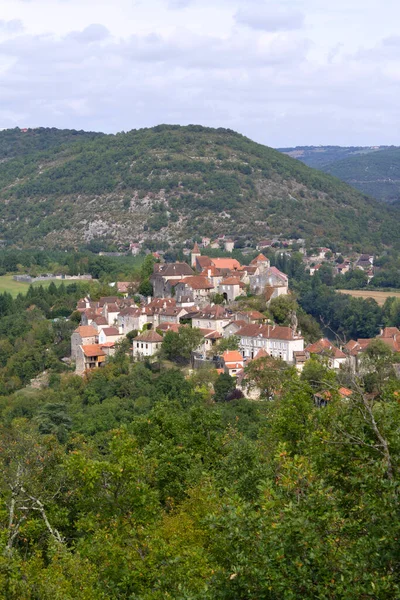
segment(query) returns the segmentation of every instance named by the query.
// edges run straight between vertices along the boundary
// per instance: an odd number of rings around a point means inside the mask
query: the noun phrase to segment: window
[[[148,349],[148,345],[147,342],[145,346],[146,348],[147,349]]]

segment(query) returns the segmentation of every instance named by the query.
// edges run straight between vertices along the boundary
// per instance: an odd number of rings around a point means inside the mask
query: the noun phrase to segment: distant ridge
[[[319,169],[340,179],[365,194],[371,195],[378,200],[389,202],[398,202],[400,198],[400,147],[390,146],[352,147],[326,146],[304,146],[293,148],[281,148],[281,152],[299,160],[311,167]]]

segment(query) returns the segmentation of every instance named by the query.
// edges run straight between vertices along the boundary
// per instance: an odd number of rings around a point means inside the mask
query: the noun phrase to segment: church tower
[[[192,268],[196,269],[196,259],[201,256],[201,255],[197,242],[195,242],[193,249],[191,253],[191,264]]]

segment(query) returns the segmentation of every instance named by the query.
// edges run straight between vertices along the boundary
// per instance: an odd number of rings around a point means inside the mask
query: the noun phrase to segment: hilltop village
[[[268,358],[295,367],[300,373],[310,356],[325,357],[330,368],[337,370],[347,366],[354,372],[362,368],[360,358],[372,340],[368,339],[352,340],[346,344],[336,345],[326,338],[307,345],[299,328],[296,313],[291,313],[289,326],[277,325],[259,311],[249,309],[241,302],[248,294],[261,297],[267,305],[274,299],[290,295],[288,276],[270,264],[270,260],[262,252],[247,265],[242,265],[235,258],[213,258],[202,254],[196,242],[190,254],[190,262],[156,263],[150,279],[154,297],[140,297],[130,293],[130,282],[116,282],[117,295],[109,296],[93,301],[88,297],[82,299],[76,304],[82,320],[71,336],[71,357],[76,366],[76,373],[80,375],[103,366],[109,357],[113,356],[122,340],[129,340],[129,352],[135,361],[145,360],[156,361],[172,334],[192,337],[189,343],[190,363],[192,368],[212,367],[235,378],[238,386],[247,397],[257,397],[260,393],[246,387],[245,369],[251,362],[260,358]],[[400,352],[400,331],[393,327],[382,330],[378,337],[395,352]]]

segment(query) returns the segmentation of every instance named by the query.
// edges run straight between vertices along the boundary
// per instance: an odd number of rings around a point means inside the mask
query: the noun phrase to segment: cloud
[[[23,31],[23,24],[21,20],[17,19],[13,19],[13,20],[6,21],[4,20],[0,20],[0,33],[6,33],[8,34],[19,33]]]
[[[86,27],[82,32],[73,32],[68,36],[79,41],[85,43],[97,42],[105,40],[110,34],[109,30],[104,26],[100,24],[93,24]]]
[[[305,34],[305,30],[289,29],[290,18],[278,30],[276,20],[272,34],[270,12],[269,29],[238,26],[238,21],[232,22],[232,18],[238,3],[229,8],[230,24],[222,33],[213,28],[213,33],[195,33],[188,18],[179,20],[179,13],[174,14],[173,25],[147,33],[139,28],[130,36],[112,35],[113,25],[91,24],[64,35],[47,34],[29,35],[20,30],[0,44],[0,127],[27,126],[56,126],[112,132],[153,125],[164,122],[187,124],[192,123],[230,127],[266,144],[277,146],[318,143],[357,144],[390,143],[400,136],[400,109],[397,102],[400,90],[399,73],[387,68],[386,56],[396,57],[400,46],[396,38],[387,36],[378,44],[370,42],[371,47],[351,53],[336,40],[322,52]],[[254,0],[250,5],[242,6],[241,10],[260,9],[260,3]]]
[[[304,15],[299,11],[278,6],[271,3],[259,5],[250,3],[243,7],[239,8],[234,17],[237,24],[246,26],[252,29],[271,32],[297,30],[303,28],[304,24]]]

